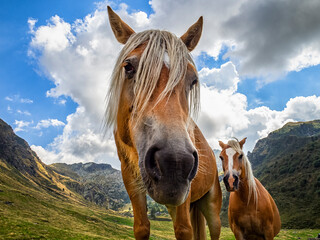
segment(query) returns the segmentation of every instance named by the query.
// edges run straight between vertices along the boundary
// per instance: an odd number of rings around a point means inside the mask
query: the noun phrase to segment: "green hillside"
[[[288,228],[320,228],[320,120],[317,121],[293,123],[287,123],[284,127],[269,134],[267,138],[262,139],[258,141],[252,153],[249,153],[248,156],[254,168],[255,175],[268,190],[275,200],[280,211],[283,227]]]
[[[90,179],[100,178],[94,174],[100,171],[110,170],[114,172],[109,166],[94,164],[78,164],[73,166],[76,170],[62,164],[59,171],[45,165],[30,148],[24,140],[15,135],[10,127],[0,119],[0,239],[133,239],[133,218],[124,215],[130,215],[128,210],[121,212],[107,210],[105,206],[98,205],[93,201],[86,200],[84,195],[74,190],[69,184],[74,186],[81,185],[81,176],[86,176]],[[157,221],[151,220],[151,239],[174,239],[174,233],[171,220],[161,218]],[[316,229],[290,230],[283,229],[276,239],[306,239],[310,237],[315,237],[320,230]],[[223,227],[220,239],[233,240],[234,236],[229,228]],[[318,148],[318,144],[313,146]]]
[[[72,189],[66,183],[74,182],[74,185],[81,184],[68,176],[59,174],[44,164],[30,148],[28,144],[22,139],[13,133],[12,128],[0,119],[0,235],[0,239],[134,239],[132,230],[133,222],[133,218],[128,218],[120,215],[119,213],[106,209],[86,200],[83,196]],[[151,239],[173,239],[173,230],[171,222],[155,222],[153,225],[152,235]],[[95,166],[91,165],[86,165],[92,173],[93,167],[104,168],[104,166]]]

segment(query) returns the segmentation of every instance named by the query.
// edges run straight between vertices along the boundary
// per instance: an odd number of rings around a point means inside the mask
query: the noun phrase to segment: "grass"
[[[80,200],[75,195],[71,198],[51,195],[40,189],[24,185],[22,180],[21,184],[16,182],[16,177],[12,178],[0,171],[0,239],[115,239],[134,239],[132,227],[133,225],[133,218],[125,217],[115,212],[101,208]],[[151,234],[150,239],[155,240],[164,240],[175,239],[171,221],[157,221],[151,220]],[[320,229],[310,230],[282,230],[276,239],[305,239],[317,236],[320,231]],[[223,227],[220,239],[228,240],[235,239],[229,228]]]
[[[116,239],[134,239],[132,230],[133,222],[133,218],[129,218],[118,215],[117,213],[98,208],[93,205],[86,205],[73,202],[67,202],[46,196],[47,198],[43,200],[41,193],[36,197],[26,194],[22,191],[13,190],[0,184],[0,221],[0,239]],[[151,220],[151,235],[150,239],[156,240],[161,239],[174,239],[172,222],[166,221],[155,221]],[[304,239],[317,236],[320,230],[282,230],[276,239]],[[221,239],[228,240],[235,239],[229,228],[223,227],[221,234]]]

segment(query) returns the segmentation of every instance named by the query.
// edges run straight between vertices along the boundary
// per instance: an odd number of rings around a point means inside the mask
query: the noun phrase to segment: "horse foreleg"
[[[191,195],[189,192],[189,195],[186,201],[182,205],[175,207],[167,206],[169,212],[172,218],[174,226],[175,236],[177,240],[186,240],[186,239],[190,240],[193,238],[193,234],[190,216],[190,203]]]
[[[196,203],[202,213],[205,217],[209,228],[210,234],[212,240],[216,240],[219,239],[221,229],[220,212],[222,200],[221,199],[221,192],[220,187],[219,185],[219,189],[215,189],[216,185],[215,187],[212,187],[210,191],[204,196],[199,200]]]
[[[238,240],[245,240],[244,236],[240,228],[241,227],[236,226],[238,225],[233,224],[233,226],[231,226],[231,228],[235,236],[235,239]]]
[[[136,239],[140,240],[149,239],[150,231],[150,223],[147,214],[147,210],[146,193],[142,191],[140,186],[135,179],[135,176],[132,171],[131,171],[127,168],[122,168],[122,170],[123,180],[127,191],[133,208],[134,220],[134,235]]]
[[[269,223],[267,227],[265,227],[264,239],[267,240],[273,240],[275,235],[274,233],[273,226],[273,225]]]

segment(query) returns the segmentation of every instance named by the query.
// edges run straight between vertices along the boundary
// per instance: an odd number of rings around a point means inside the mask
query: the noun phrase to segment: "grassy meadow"
[[[0,239],[134,239],[132,230],[133,218],[124,217],[117,213],[109,211],[69,199],[69,200],[58,199],[51,197],[47,194],[25,188],[19,189],[13,189],[7,186],[0,184]],[[150,239],[174,239],[173,227],[171,221],[155,221],[151,220],[151,235]],[[320,230],[282,230],[276,239],[307,239],[311,237],[315,237]],[[221,239],[229,240],[234,239],[232,232],[229,228],[222,228]]]
[[[50,194],[42,188],[32,184],[27,185],[25,180],[4,169],[0,167],[0,239],[105,239],[134,239],[132,228],[133,224],[133,218],[123,216],[119,212],[115,212],[101,208],[82,200],[80,196],[75,195],[74,193],[61,195]],[[151,220],[151,235],[150,239],[174,239],[174,234],[171,220],[161,221],[157,221]],[[304,229],[306,230],[282,230],[276,239],[306,239],[317,236],[320,231],[320,229],[312,230]],[[221,239],[228,240],[234,239],[232,232],[229,228],[223,227],[221,234]],[[127,208],[124,212],[128,211]]]

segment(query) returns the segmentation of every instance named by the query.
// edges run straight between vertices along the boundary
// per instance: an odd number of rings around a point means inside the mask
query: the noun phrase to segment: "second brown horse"
[[[224,172],[224,178],[223,180],[227,189],[230,193],[229,206],[228,210],[229,224],[237,240],[272,240],[279,233],[281,225],[280,217],[278,209],[272,197],[260,182],[260,181],[253,176],[251,165],[242,149],[246,139],[245,138],[239,142],[236,140],[231,140],[226,144],[220,141],[219,142],[222,149],[220,156]]]

